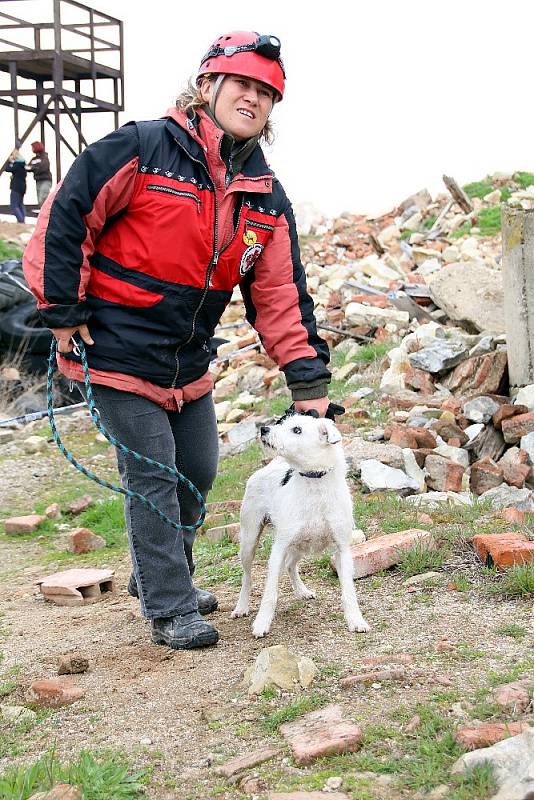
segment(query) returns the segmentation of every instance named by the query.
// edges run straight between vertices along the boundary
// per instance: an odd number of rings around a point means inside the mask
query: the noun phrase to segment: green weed
[[[240,546],[232,542],[226,537],[215,543],[211,543],[204,537],[198,537],[195,547],[196,567],[196,575],[202,577],[205,584],[209,585],[223,582],[235,586],[241,584],[241,569],[236,557]]]
[[[493,796],[497,789],[496,781],[493,775],[493,768],[491,764],[481,764],[461,775],[452,776],[453,786],[452,792],[447,797],[451,800],[485,800],[489,797]]]
[[[442,547],[437,547],[429,546],[425,541],[417,541],[413,546],[405,550],[400,551],[399,571],[407,578],[431,570],[433,570],[442,566],[447,555],[446,550]]]
[[[500,206],[491,206],[493,207],[483,208],[478,212],[478,228],[479,226],[481,236],[495,236],[501,229],[501,213]]]
[[[123,499],[118,497],[110,497],[101,502],[90,507],[76,518],[76,524],[80,527],[86,527],[103,537],[106,541],[107,548],[122,548],[126,546],[127,542],[125,527]]]
[[[468,184],[463,187],[463,191],[471,198],[482,198],[488,194],[493,191],[493,185],[487,181],[479,181],[477,182],[473,182]]]
[[[269,733],[275,733],[282,724],[289,722],[304,714],[317,709],[325,704],[329,699],[316,693],[300,697],[293,702],[283,706],[272,713],[265,716],[261,719],[261,724],[264,730]]]
[[[523,638],[528,633],[527,629],[522,626],[512,623],[503,625],[496,629],[496,633],[499,635],[519,639]]]
[[[518,183],[521,188],[525,189],[529,186],[534,185],[534,173],[527,172],[523,172],[519,171],[519,172],[514,173],[513,177],[516,183]]]
[[[501,579],[495,586],[491,587],[490,593],[495,593],[500,594],[508,598],[514,598],[527,597],[534,594],[534,564],[528,563],[526,564],[516,565],[505,571]]]
[[[18,246],[9,243],[3,240],[0,240],[0,260],[9,259],[22,259],[22,250]]]

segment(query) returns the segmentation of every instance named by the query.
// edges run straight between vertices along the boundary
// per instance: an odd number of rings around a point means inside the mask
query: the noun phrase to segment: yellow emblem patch
[[[243,236],[243,241],[247,246],[251,246],[256,244],[257,240],[257,235],[253,232],[255,231],[245,230],[245,232]]]

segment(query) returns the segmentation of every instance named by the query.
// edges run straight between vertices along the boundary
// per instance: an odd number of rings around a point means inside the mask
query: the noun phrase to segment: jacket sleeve
[[[247,319],[257,330],[267,352],[285,373],[287,385],[292,390],[294,399],[305,399],[297,392],[304,389],[306,398],[321,397],[327,395],[327,384],[332,377],[326,366],[329,360],[328,345],[317,334],[313,302],[307,291],[305,274],[301,261],[295,222],[291,205],[283,193],[282,213],[278,216],[271,239],[251,270],[247,272],[241,284]]]
[[[23,259],[23,269],[27,282],[35,296],[42,321],[48,327],[73,327],[87,322],[90,315],[85,300],[85,293],[90,271],[89,260],[95,249],[95,243],[107,220],[127,206],[132,195],[137,168],[139,147],[136,124],[130,123],[91,145],[78,156],[63,181],[48,198],[41,210],[34,233],[26,248]]]

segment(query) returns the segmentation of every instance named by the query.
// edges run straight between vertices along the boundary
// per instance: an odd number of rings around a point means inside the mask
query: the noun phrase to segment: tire
[[[52,335],[49,329],[42,326],[38,314],[35,300],[18,305],[0,315],[0,349],[5,353],[20,357],[26,354],[32,354],[45,356],[49,352]]]
[[[15,283],[15,280],[27,287],[27,284],[22,269],[21,261],[14,259],[0,260],[0,311],[6,311],[18,304],[28,300],[29,296],[29,292],[25,290]]]

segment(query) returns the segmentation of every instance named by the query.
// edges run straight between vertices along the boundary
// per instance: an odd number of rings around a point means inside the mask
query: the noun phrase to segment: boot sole
[[[219,636],[212,633],[201,634],[192,638],[185,638],[179,639],[167,637],[158,632],[152,632],[152,643],[159,645],[165,645],[173,649],[180,650],[184,650],[195,649],[214,645],[219,641]]]
[[[203,616],[213,613],[218,610],[218,600],[210,606],[199,607],[197,612]],[[129,595],[139,600],[139,595],[127,589]]]

